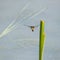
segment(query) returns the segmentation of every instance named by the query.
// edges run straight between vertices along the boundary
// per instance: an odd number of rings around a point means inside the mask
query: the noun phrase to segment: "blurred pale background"
[[[39,49],[39,27],[34,30],[36,31],[32,32],[31,29],[26,26],[23,25],[39,25],[41,19],[43,19],[45,22],[45,27],[46,37],[44,53],[43,60],[60,60],[60,0],[0,0],[0,60],[38,60],[39,55],[38,57],[39,51],[38,53]],[[36,14],[35,16],[33,15],[25,19],[22,18],[26,17],[27,17],[27,16],[35,11],[42,11],[40,10],[44,9],[46,10],[41,13]],[[12,23],[13,22],[15,23]],[[9,26],[10,25],[12,26]]]

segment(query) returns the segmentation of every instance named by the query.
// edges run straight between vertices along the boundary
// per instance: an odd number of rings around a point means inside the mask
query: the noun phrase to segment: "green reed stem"
[[[39,60],[42,60],[43,56],[43,52],[44,44],[45,37],[44,28],[44,21],[42,21],[44,20],[40,21],[40,28],[39,39]]]

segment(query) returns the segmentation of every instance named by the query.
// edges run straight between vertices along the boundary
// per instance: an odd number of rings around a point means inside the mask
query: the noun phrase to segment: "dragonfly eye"
[[[34,31],[33,29],[32,32]]]

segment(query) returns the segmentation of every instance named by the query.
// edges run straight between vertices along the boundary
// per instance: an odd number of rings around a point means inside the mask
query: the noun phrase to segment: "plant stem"
[[[43,55],[43,53],[44,43],[45,36],[44,29],[44,21],[42,19],[40,22],[40,28],[39,39],[39,60],[42,60],[43,56],[42,58]]]

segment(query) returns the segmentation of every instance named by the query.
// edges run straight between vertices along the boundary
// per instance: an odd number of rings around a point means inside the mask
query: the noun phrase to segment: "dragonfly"
[[[36,28],[40,26],[38,25],[34,25],[36,26],[32,25],[23,25],[29,27],[33,33],[35,29]]]

